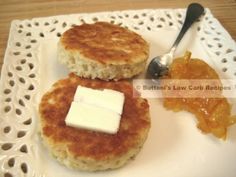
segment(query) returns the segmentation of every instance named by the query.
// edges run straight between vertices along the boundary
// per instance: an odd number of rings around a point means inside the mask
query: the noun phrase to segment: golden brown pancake
[[[146,62],[148,58],[149,52],[149,46],[145,40],[138,34],[125,28],[112,24],[105,22],[97,22],[93,24],[83,24],[79,26],[75,26],[63,33],[60,39],[58,46],[58,57],[60,61],[68,66],[70,70],[80,76],[87,78],[99,78],[104,80],[128,78],[132,77],[138,74],[144,70]]]
[[[52,89],[43,96],[39,108],[41,127],[41,132],[44,142],[55,158],[68,167],[76,169],[92,171],[112,169],[120,167],[137,154],[145,141],[147,137],[150,126],[149,106],[147,100],[140,98],[133,97],[133,88],[131,84],[125,81],[109,82],[98,80],[83,79],[71,73],[67,79],[60,80],[53,85]],[[66,126],[65,122],[65,118],[67,114],[74,96],[78,84],[79,85],[96,89],[100,89],[104,88],[116,90],[125,93],[125,100],[123,112],[121,119],[119,131],[114,135]]]

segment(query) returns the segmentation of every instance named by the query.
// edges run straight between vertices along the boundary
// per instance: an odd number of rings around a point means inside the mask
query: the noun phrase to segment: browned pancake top
[[[61,80],[54,84],[53,89],[44,95],[42,98],[39,109],[41,115],[42,129],[43,135],[52,140],[55,144],[59,143],[63,143],[68,146],[69,151],[75,156],[86,157],[90,157],[96,159],[103,159],[109,156],[117,156],[127,152],[130,149],[136,146],[140,143],[140,140],[148,130],[150,126],[149,109],[149,105],[145,99],[137,98],[133,98],[132,89],[133,89],[131,84],[125,81],[113,82],[109,82],[97,80],[82,79],[71,73],[67,79]],[[117,90],[123,92],[125,95],[125,102],[119,130],[117,134],[109,134],[92,131],[66,126],[65,119],[71,104],[78,84],[84,86],[97,89],[105,88]]]
[[[75,26],[63,33],[60,41],[63,46],[67,50],[74,52],[78,51],[82,57],[96,61],[100,63],[107,64],[124,64],[137,63],[145,61],[148,57],[149,47],[146,41],[139,35],[129,30],[122,27],[105,22],[97,22],[93,24],[83,24],[79,26]]]

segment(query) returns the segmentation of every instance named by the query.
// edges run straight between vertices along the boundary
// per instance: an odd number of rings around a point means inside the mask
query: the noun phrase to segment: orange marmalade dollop
[[[168,98],[164,96],[164,100],[163,104],[165,108],[178,112],[177,111],[185,110],[194,114],[198,120],[198,124],[197,127],[204,133],[211,133],[215,136],[219,138],[226,139],[227,133],[227,127],[231,125],[236,123],[236,115],[231,116],[231,106],[227,100],[224,96],[213,98],[215,97],[185,98]],[[163,80],[168,79],[176,79],[174,80],[183,79],[213,79],[219,81],[221,85],[219,77],[214,69],[210,67],[207,63],[199,59],[190,59],[191,55],[190,51],[186,53],[184,57],[175,59],[171,65],[170,64],[169,72],[167,76],[165,76]]]

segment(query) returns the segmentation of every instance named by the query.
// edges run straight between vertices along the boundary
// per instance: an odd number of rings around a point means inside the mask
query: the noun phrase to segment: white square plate
[[[150,58],[168,51],[182,25],[185,14],[185,9],[147,9],[143,10],[135,10],[81,14],[75,14],[33,19],[20,21],[16,20],[12,22],[8,44],[1,73],[0,94],[0,176],[10,175],[16,177],[24,176],[31,177],[65,177],[91,176],[104,177],[126,177],[130,176],[141,177],[145,176],[156,177],[220,177],[224,176],[235,177],[236,151],[236,125],[229,127],[227,142],[217,139],[211,135],[204,135],[196,127],[195,117],[191,114],[186,112],[175,113],[164,109],[161,100],[155,99],[149,99],[152,126],[148,138],[142,150],[135,160],[120,169],[102,172],[90,173],[71,170],[61,165],[48,154],[39,137],[37,128],[38,124],[37,110],[42,94],[46,92],[54,82],[67,76],[68,70],[57,61],[57,42],[60,35],[74,24],[80,24],[84,22],[91,23],[98,20],[111,22],[131,29],[142,35],[150,44]],[[206,9],[206,13],[187,33],[176,52],[176,56],[182,56],[186,50],[191,51],[194,58],[200,58],[204,60],[216,70],[222,78],[236,79],[236,47],[235,42],[217,20],[212,15],[209,9]]]

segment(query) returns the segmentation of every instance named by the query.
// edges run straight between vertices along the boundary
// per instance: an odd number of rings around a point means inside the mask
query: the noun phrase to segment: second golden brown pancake
[[[112,169],[120,167],[137,154],[141,148],[147,137],[150,126],[149,106],[147,100],[140,98],[133,98],[133,88],[131,84],[125,81],[111,82],[107,82],[99,80],[82,79],[74,74],[70,74],[68,78],[60,80],[53,85],[52,89],[43,96],[39,108],[41,127],[41,134],[45,144],[56,159],[68,167],[83,170],[94,171]],[[125,93],[125,100],[123,112],[118,133],[113,135],[94,131],[87,130],[66,126],[65,122],[65,118],[67,114],[78,84],[79,85],[96,89],[100,89],[104,88],[116,90]]]
[[[99,78],[105,80],[115,79],[116,80],[133,77],[143,71],[149,54],[149,46],[147,42],[138,34],[125,28],[112,24],[105,22],[97,22],[93,24],[84,24],[77,26],[75,26],[68,30],[64,32],[60,39],[58,46],[58,57],[61,62],[67,65],[70,70],[80,76],[87,78]]]

